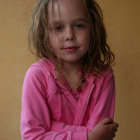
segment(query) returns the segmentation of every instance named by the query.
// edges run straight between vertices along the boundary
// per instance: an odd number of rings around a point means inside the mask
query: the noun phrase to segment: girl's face
[[[53,49],[56,56],[61,59],[65,62],[71,63],[80,62],[81,58],[86,54],[89,46],[90,40],[90,26],[87,12],[85,8],[80,1],[81,0],[58,0],[53,3],[53,5],[51,1],[48,5],[48,29],[49,39],[51,46]]]

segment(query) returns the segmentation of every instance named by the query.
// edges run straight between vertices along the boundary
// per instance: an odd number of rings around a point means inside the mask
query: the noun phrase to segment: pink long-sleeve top
[[[87,133],[91,131],[95,126],[95,125],[106,117],[111,117],[112,119],[114,114],[115,94],[114,77],[112,69],[110,69],[102,73],[102,75],[95,77],[91,75],[87,75],[85,83],[83,83],[80,94],[78,91],[72,91],[65,85],[60,82],[57,78],[54,71],[55,67],[53,63],[47,59],[43,59],[30,66],[26,73],[23,85],[22,96],[21,122],[21,132],[22,140],[87,140]],[[79,99],[77,100],[73,94],[79,94]]]

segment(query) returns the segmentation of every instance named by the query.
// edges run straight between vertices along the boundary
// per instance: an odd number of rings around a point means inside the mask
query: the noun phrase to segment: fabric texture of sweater
[[[113,71],[114,70],[110,69],[104,72],[100,76],[96,77],[91,75],[87,75],[83,84],[81,88],[81,91],[79,95],[79,99],[77,101],[76,99],[68,88],[58,80],[54,72],[55,68],[53,63],[47,59],[43,59],[31,65],[26,73],[23,85],[22,94],[21,122],[21,132],[22,140],[87,140],[87,133],[91,131],[95,126],[98,123],[106,117],[111,117],[112,119],[114,115],[115,97],[115,85]]]

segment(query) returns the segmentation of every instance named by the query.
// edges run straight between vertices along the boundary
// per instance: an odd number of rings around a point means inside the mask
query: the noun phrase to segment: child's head
[[[110,67],[112,62],[113,62],[114,56],[109,47],[106,41],[106,33],[103,22],[102,13],[100,8],[97,3],[93,0],[40,0],[35,9],[33,16],[33,21],[30,29],[29,36],[29,40],[31,45],[35,47],[37,56],[41,58],[42,57],[48,58],[56,62],[57,59],[65,61],[75,62],[78,61],[82,62],[83,72],[93,72],[93,71],[97,74],[106,69]]]

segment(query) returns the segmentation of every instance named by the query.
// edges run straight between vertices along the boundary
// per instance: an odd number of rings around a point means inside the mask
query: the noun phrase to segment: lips
[[[68,46],[70,47],[63,48],[63,50],[69,53],[76,52],[77,51],[79,47],[72,46]]]

